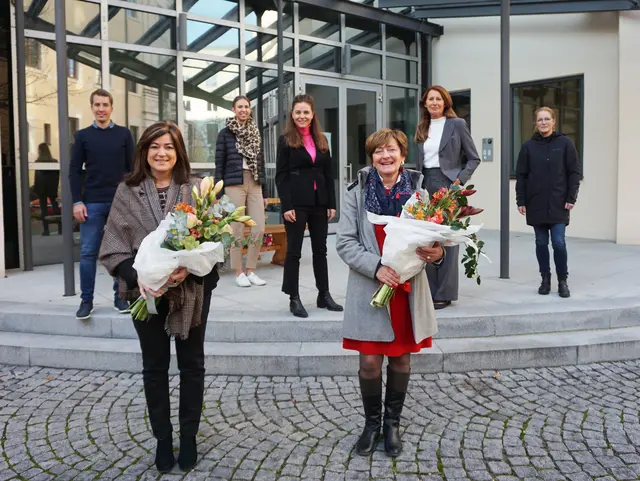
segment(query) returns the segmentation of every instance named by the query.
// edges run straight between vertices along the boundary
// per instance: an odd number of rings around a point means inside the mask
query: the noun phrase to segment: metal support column
[[[22,213],[21,217],[22,227],[22,245],[23,267],[26,271],[33,270],[33,259],[30,208],[30,190],[28,156],[28,137],[29,133],[27,117],[26,82],[26,56],[25,52],[26,44],[25,35],[24,0],[16,0],[15,6],[16,24],[16,55],[18,112],[19,140],[20,198]]]
[[[285,97],[284,72],[284,17],[283,4],[284,0],[277,0],[277,41],[278,85],[278,131],[280,135],[283,134],[285,125],[286,113]]]
[[[510,0],[501,0],[501,167],[500,190],[500,278],[509,279],[509,214],[510,204],[509,200],[510,176],[511,141],[511,103],[510,70]]]
[[[57,81],[58,99],[58,108],[60,168],[62,191],[62,225],[63,247],[64,296],[75,296],[73,244],[73,219],[72,215],[73,207],[69,177],[70,166],[68,98],[67,71],[67,53],[65,11],[65,0],[55,0],[55,20]]]

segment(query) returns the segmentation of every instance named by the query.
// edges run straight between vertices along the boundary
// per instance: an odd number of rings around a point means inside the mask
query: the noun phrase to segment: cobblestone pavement
[[[170,479],[209,480],[393,480],[506,480],[527,479],[558,480],[631,480],[640,478],[640,428],[639,421],[640,361],[558,368],[413,376],[403,418],[405,451],[394,461],[378,450],[370,459],[353,456],[351,450],[363,423],[356,377],[297,378],[207,376],[204,416],[199,437],[200,460],[194,471],[186,475],[177,469],[161,478],[152,467],[155,442],[150,436],[140,376],[120,373],[0,366],[0,422],[2,450],[0,461],[0,481],[9,479],[104,480]],[[173,377],[172,410],[177,411],[177,377]]]

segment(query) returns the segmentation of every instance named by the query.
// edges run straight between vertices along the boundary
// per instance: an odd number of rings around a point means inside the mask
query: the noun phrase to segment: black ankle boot
[[[383,431],[385,451],[388,456],[395,457],[399,455],[402,451],[402,443],[399,432],[400,419],[406,395],[410,373],[398,373],[387,367],[387,380],[385,398],[385,408],[383,426]]]
[[[192,469],[195,465],[197,461],[197,455],[196,436],[180,436],[180,450],[178,460],[179,467],[184,471],[188,471]]]
[[[301,302],[299,296],[290,296],[290,310],[293,315],[297,317],[306,318],[308,317],[308,314]]]
[[[325,308],[330,311],[334,311],[338,312],[343,311],[343,307],[335,302],[328,291],[323,292],[319,292],[317,300],[317,308]]]
[[[372,454],[375,449],[380,436],[382,409],[382,376],[374,379],[367,379],[359,376],[360,385],[365,417],[365,425],[362,433],[356,444],[355,449],[356,454],[363,456],[368,456]]]
[[[570,296],[570,291],[568,287],[567,281],[567,277],[565,274],[564,276],[558,275],[558,292],[560,297],[565,298],[569,298]]]
[[[541,275],[542,279],[541,284],[537,292],[541,295],[547,295],[550,293],[551,287],[551,274],[549,273],[542,273]]]
[[[173,441],[171,433],[169,436],[163,439],[158,439],[157,442],[155,462],[157,470],[161,473],[166,473],[170,472],[175,464],[175,458],[173,452]]]

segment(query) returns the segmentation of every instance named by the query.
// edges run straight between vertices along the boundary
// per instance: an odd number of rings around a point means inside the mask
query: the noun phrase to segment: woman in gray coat
[[[449,188],[451,184],[465,184],[479,165],[480,160],[468,127],[463,119],[458,118],[453,108],[453,102],[448,90],[436,85],[429,88],[422,97],[421,102],[422,119],[417,128],[415,139],[418,149],[418,167],[422,169],[424,177],[424,188],[432,193],[443,187]],[[459,246],[446,247],[447,258],[440,270],[427,266],[427,273],[435,309],[445,308],[458,299],[458,284]]]
[[[398,130],[382,129],[367,138],[365,149],[372,161],[373,167],[366,167],[358,172],[358,180],[349,187],[343,204],[336,242],[338,254],[350,268],[343,326],[343,348],[360,351],[359,378],[365,416],[365,427],[355,447],[357,455],[369,455],[374,451],[382,426],[386,453],[391,456],[398,456],[403,448],[399,434],[399,425],[410,374],[410,354],[431,346],[431,337],[438,331],[426,275],[424,270],[404,284],[399,286],[400,278],[394,270],[381,264],[381,256],[385,237],[384,226],[370,224],[366,212],[382,215],[398,216],[404,204],[421,186],[422,174],[402,168],[407,154],[408,142],[406,135]],[[371,298],[381,282],[397,289],[387,308],[375,308],[370,305]],[[429,248],[420,248],[415,252],[425,263],[441,263],[444,257],[444,249],[437,244]],[[384,421],[382,423],[382,365],[385,354],[388,358]]]

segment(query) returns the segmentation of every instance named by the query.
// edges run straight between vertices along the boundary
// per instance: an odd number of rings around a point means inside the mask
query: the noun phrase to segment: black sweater
[[[72,151],[69,176],[73,203],[81,202],[90,203],[108,203],[112,202],[117,187],[127,173],[131,172],[134,146],[132,135],[127,128],[115,125],[113,127],[105,129],[98,128],[91,126],[81,130],[76,133]],[[83,187],[82,172],[83,165],[87,171]]]

